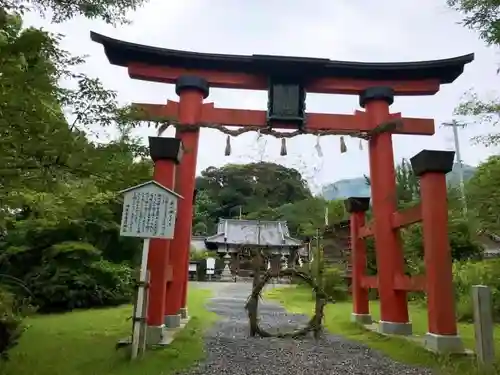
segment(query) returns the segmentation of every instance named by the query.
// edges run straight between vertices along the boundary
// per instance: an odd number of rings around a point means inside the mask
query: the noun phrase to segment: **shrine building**
[[[303,242],[290,236],[289,229],[286,221],[245,220],[233,219],[220,219],[216,234],[212,236],[207,237],[205,241],[207,249],[216,250],[220,257],[225,256],[230,262],[230,269],[232,274],[237,276],[246,277],[252,275],[251,255],[254,250],[260,249],[266,258],[267,262],[271,267],[280,267],[282,257],[286,258],[288,263],[294,260],[295,254],[299,253],[302,258],[306,258],[308,255],[304,248]]]

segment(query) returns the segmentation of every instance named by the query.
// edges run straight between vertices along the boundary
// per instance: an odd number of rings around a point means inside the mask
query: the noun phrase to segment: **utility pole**
[[[454,145],[457,163],[459,176],[459,182],[463,213],[466,218],[467,215],[467,203],[465,190],[463,170],[463,165],[460,152],[460,147],[458,133],[458,129],[461,125],[456,122],[457,121],[453,121],[449,123],[443,123],[442,125],[447,127],[451,127],[453,131]]]
[[[233,206],[229,208],[229,214],[233,217],[234,212],[237,208],[238,210],[238,216],[239,220],[242,220],[242,205],[236,205],[238,206]],[[224,207],[220,208],[223,209],[227,208],[227,206],[226,206]]]

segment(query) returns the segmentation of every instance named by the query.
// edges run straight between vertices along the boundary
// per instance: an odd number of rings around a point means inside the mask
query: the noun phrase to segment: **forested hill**
[[[370,189],[366,182],[366,178],[361,175],[360,177],[348,179],[343,179],[327,185],[323,186],[321,195],[328,200],[344,199],[348,197],[357,196],[370,196]],[[459,182],[458,164],[455,163],[452,172],[446,175],[449,186],[458,186]],[[469,165],[463,165],[464,180],[467,181],[474,175],[476,168]]]
[[[313,197],[307,183],[297,170],[285,167],[273,163],[261,162],[242,165],[230,164],[220,168],[210,167],[203,171],[196,181],[198,191],[195,208],[195,214],[193,222],[193,234],[202,235],[214,234],[219,218],[238,218],[241,212],[242,217],[250,219],[287,220],[291,231],[295,235],[311,235],[324,221],[325,204],[329,204],[331,220],[337,220],[343,217],[344,212],[341,202],[326,202],[323,198]]]
[[[341,197],[337,200],[326,199],[321,196],[313,196],[306,182],[297,170],[272,163],[262,162],[242,165],[229,164],[219,168],[211,167],[203,171],[196,181],[198,191],[193,222],[193,235],[214,235],[219,218],[238,218],[241,212],[241,218],[271,220],[281,219],[288,221],[292,235],[299,237],[313,235],[318,227],[323,227],[325,220],[325,209],[328,205],[329,223],[347,218]],[[413,174],[410,164],[405,160],[395,169],[399,204],[408,204],[418,199],[419,192],[418,181]],[[470,198],[482,196],[484,187],[477,188],[478,184],[485,183],[483,170],[485,165],[494,167],[496,159],[492,159],[476,169],[468,166],[464,167]],[[458,206],[456,190],[452,183],[450,187],[450,206]],[[494,218],[485,217],[485,225],[496,225]],[[368,179],[363,178],[363,188],[369,191]],[[452,178],[457,172],[451,172]],[[480,204],[483,198],[475,203]]]

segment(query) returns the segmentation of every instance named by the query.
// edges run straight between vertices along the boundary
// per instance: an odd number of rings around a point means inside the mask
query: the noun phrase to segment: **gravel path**
[[[219,322],[207,333],[206,342],[207,359],[190,372],[189,375],[293,375],[297,374],[318,375],[338,375],[345,374],[360,375],[433,374],[428,370],[399,364],[368,348],[334,335],[326,334],[317,341],[310,337],[299,340],[249,337],[248,328],[248,321],[244,306],[252,285],[241,283],[210,283],[215,295],[207,307],[221,316]],[[267,302],[259,304],[259,312],[262,326],[268,325],[283,330],[289,330],[296,326],[303,325],[308,319],[304,315],[287,314],[283,308],[277,304]]]

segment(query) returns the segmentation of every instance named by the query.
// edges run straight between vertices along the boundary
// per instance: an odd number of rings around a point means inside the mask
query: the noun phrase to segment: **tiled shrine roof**
[[[218,226],[218,230],[216,235],[208,237],[205,242],[209,243],[241,245],[252,245],[284,247],[303,247],[302,241],[291,237],[289,231],[286,221],[269,221],[249,220],[227,219],[220,219]]]

